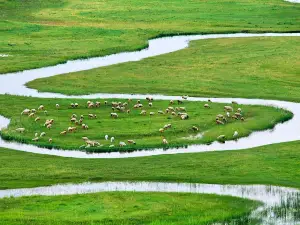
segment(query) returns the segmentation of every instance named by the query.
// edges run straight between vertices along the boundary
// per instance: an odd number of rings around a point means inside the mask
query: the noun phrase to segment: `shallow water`
[[[279,224],[290,225],[294,225],[300,222],[299,214],[300,212],[300,190],[291,188],[263,185],[229,185],[207,184],[179,183],[147,182],[114,182],[88,183],[74,184],[55,185],[47,187],[27,188],[20,189],[0,190],[0,198],[13,196],[15,197],[39,195],[51,196],[56,195],[64,195],[81,194],[101,192],[129,191],[142,192],[164,192],[187,193],[196,193],[213,194],[234,196],[263,202],[264,205],[254,210],[251,214],[249,218],[247,218],[248,222],[259,219],[262,224],[268,225],[272,224],[281,225]]]
[[[86,70],[115,64],[141,60],[148,57],[174,52],[187,47],[190,41],[195,40],[219,38],[237,38],[260,37],[295,36],[300,36],[300,33],[275,33],[253,34],[238,33],[236,34],[225,34],[195,35],[168,37],[150,40],[148,48],[140,51],[115,54],[103,57],[97,57],[89,59],[68,61],[67,63],[43,68],[30,70],[2,75],[0,75],[0,94],[7,94],[30,96],[42,98],[54,97],[63,98],[83,98],[87,99],[100,98],[122,98],[143,99],[149,95],[143,94],[138,94],[134,95],[126,94],[114,94],[104,93],[76,96],[71,96],[55,93],[51,93],[37,92],[37,90],[30,89],[25,86],[26,83],[35,79],[48,77],[60,74]],[[96,153],[88,153],[78,150],[65,150],[53,149],[51,150],[31,145],[5,141],[0,138],[0,147],[29,152],[67,157],[86,158],[119,158],[136,157],[166,154],[191,153],[218,150],[216,151],[230,150],[237,150],[261,146],[276,143],[300,140],[300,104],[291,102],[271,100],[255,99],[211,98],[212,102],[229,103],[234,100],[240,104],[273,106],[286,109],[294,113],[294,117],[290,121],[276,125],[274,129],[256,132],[247,137],[241,138],[237,141],[228,141],[224,143],[215,142],[209,145],[191,145],[186,148],[154,149],[130,152]],[[169,100],[174,100],[182,98],[177,96],[152,95],[154,99]],[[9,120],[0,115],[0,129],[4,128],[9,124]],[[207,98],[195,97],[189,97],[188,101],[207,101]]]

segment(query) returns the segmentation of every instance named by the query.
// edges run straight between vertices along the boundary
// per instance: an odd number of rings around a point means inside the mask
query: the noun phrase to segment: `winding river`
[[[228,185],[206,184],[172,183],[148,182],[104,182],[99,183],[65,184],[46,187],[0,190],[0,198],[14,196],[14,197],[38,195],[63,195],[118,191],[157,192],[204,193],[209,194],[228,195],[262,201],[264,205],[253,211],[247,220],[259,220],[261,224],[269,225],[273,224],[280,225],[295,225],[300,223],[300,189],[261,185]],[[25,86],[26,83],[35,79],[47,77],[122,63],[141,60],[145,58],[177,51],[187,47],[190,41],[203,39],[220,38],[272,37],[279,36],[300,36],[300,33],[282,33],[248,34],[238,33],[240,34],[225,34],[178,36],[154,39],[149,41],[149,48],[134,52],[127,52],[83,60],[75,60],[54,66],[0,75],[0,94],[6,94],[44,98],[83,98],[87,99],[98,98],[125,98],[142,99],[148,95],[110,94],[97,94],[78,96],[70,96],[54,93],[40,93]],[[89,153],[72,150],[46,149],[31,145],[5,141],[0,138],[0,147],[29,152],[67,157],[86,158],[118,158],[146,156],[164,154],[171,154],[201,152],[215,150],[236,150],[289,141],[300,140],[300,104],[284,101],[253,99],[211,98],[213,102],[228,103],[234,100],[241,104],[274,106],[286,109],[294,113],[293,119],[281,124],[276,125],[274,129],[252,133],[250,136],[234,141],[228,141],[224,144],[215,142],[210,145],[191,145],[186,148],[180,148],[164,150],[160,149],[137,151],[129,153]],[[181,98],[178,96],[151,95],[156,99],[168,100]],[[0,115],[0,129],[7,127],[10,120]],[[190,97],[188,101],[206,101],[208,98]],[[289,0],[289,2],[300,3],[300,0]]]
[[[41,195],[45,196],[64,195],[83,194],[101,192],[130,191],[139,192],[163,192],[186,193],[198,193],[209,194],[226,195],[250,199],[262,202],[264,204],[256,209],[246,218],[242,218],[243,223],[238,223],[239,219],[235,224],[251,224],[251,221],[259,221],[259,224],[269,225],[273,224],[280,225],[297,225],[300,221],[300,190],[292,188],[262,185],[224,185],[210,184],[176,183],[150,182],[112,182],[92,183],[86,182],[88,183],[55,185],[47,187],[27,188],[20,189],[0,190],[0,198],[13,196],[15,197]]]
[[[57,75],[80,71],[122,63],[141,60],[146,58],[169,53],[183,49],[187,47],[190,41],[204,39],[227,38],[273,37],[279,37],[288,36],[299,37],[300,33],[264,33],[260,34],[240,33],[234,34],[220,34],[198,35],[179,36],[159,38],[155,39],[149,41],[149,47],[140,51],[120,53],[102,57],[98,57],[81,60],[74,60],[61,64],[37,69],[27,70],[20,72],[4,74],[0,75],[0,94],[7,94],[23,96],[29,96],[41,98],[82,98],[86,99],[101,98],[123,98],[142,99],[149,95],[143,94],[137,94],[133,95],[127,94],[114,94],[104,93],[76,96],[65,95],[56,93],[48,93],[42,92],[26,87],[26,83],[35,79],[49,77]],[[237,141],[228,141],[224,144],[217,142],[207,145],[190,145],[185,148],[155,149],[130,152],[96,153],[88,153],[78,150],[73,150],[47,149],[31,145],[6,141],[0,138],[0,147],[35,153],[53,155],[65,157],[86,158],[121,158],[136,157],[166,154],[191,153],[215,150],[219,151],[228,150],[237,150],[256,147],[271,144],[291,141],[300,140],[300,131],[299,127],[300,121],[300,104],[292,102],[272,100],[254,99],[211,98],[212,101],[222,103],[229,103],[234,100],[240,104],[272,106],[286,109],[294,113],[294,118],[284,123],[276,125],[274,129],[256,132],[247,137],[241,138]],[[164,100],[179,99],[182,97],[177,96],[151,95],[156,99]],[[7,127],[10,121],[9,119],[0,116],[0,129]],[[194,97],[189,97],[188,101],[206,101],[208,98]]]

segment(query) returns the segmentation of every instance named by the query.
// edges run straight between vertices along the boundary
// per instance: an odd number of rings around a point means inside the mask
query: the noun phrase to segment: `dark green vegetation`
[[[1,131],[2,138],[28,143],[33,143],[50,148],[55,147],[70,149],[76,149],[85,144],[81,137],[87,137],[91,140],[95,140],[104,146],[96,148],[101,151],[117,151],[118,149],[108,147],[112,144],[118,146],[120,141],[134,140],[137,144],[135,145],[128,145],[119,150],[128,149],[162,147],[162,140],[164,136],[168,140],[169,144],[163,146],[181,146],[185,144],[202,143],[210,143],[216,140],[219,135],[226,135],[226,140],[233,139],[234,130],[239,132],[239,137],[249,135],[252,131],[272,128],[276,123],[290,119],[293,113],[278,108],[259,106],[253,106],[230,104],[236,111],[240,106],[245,122],[227,117],[224,111],[224,106],[229,104],[208,103],[211,108],[204,108],[204,102],[191,102],[185,101],[178,106],[177,102],[170,106],[170,101],[152,101],[152,107],[148,106],[148,101],[141,99],[141,103],[145,106],[141,109],[134,109],[133,107],[136,103],[136,99],[129,102],[125,100],[108,100],[107,106],[102,99],[100,108],[87,108],[87,100],[53,99],[43,99],[8,96],[3,94],[0,98],[0,106],[6,106],[0,108],[0,114],[12,119],[9,128]],[[115,110],[119,114],[116,120],[109,115],[112,111],[111,101],[128,102],[128,106],[125,108],[131,110],[129,114]],[[165,111],[167,107],[184,107],[189,116],[188,120],[182,120],[179,116],[170,114],[172,113],[158,114],[159,110]],[[78,122],[81,115],[85,116],[82,123],[88,125],[88,130],[82,129],[80,124],[76,125],[70,121],[72,114],[76,114]],[[31,118],[26,115],[20,115],[25,108],[37,110],[35,117]],[[218,125],[216,122],[216,115],[221,114],[227,118],[225,124]],[[55,119],[51,129],[47,129],[44,124],[47,119]],[[36,132],[40,136],[41,132],[46,132],[46,135],[37,141],[32,141]],[[76,132],[69,132],[65,135],[59,134],[63,131],[68,131],[68,127],[77,127]],[[115,137],[115,141],[112,143],[104,138],[105,134]],[[166,125],[171,123],[172,127],[161,132],[158,130]],[[18,128],[25,128],[25,133],[20,133],[15,130]],[[44,110],[38,111],[38,108],[42,104],[47,112],[46,116]],[[76,108],[71,108],[70,103],[77,103],[80,105]],[[88,114],[96,114],[97,118],[89,119]],[[146,110],[147,114],[143,115],[140,114],[142,110]],[[199,128],[199,131],[193,131],[192,126]],[[52,138],[52,144],[48,143],[49,138]],[[59,109],[55,108],[57,103],[60,105]],[[155,112],[153,116],[148,115],[151,112]],[[197,137],[201,133],[203,137]],[[34,120],[39,117],[39,121]]]
[[[187,94],[193,96],[258,98],[300,101],[300,37],[265,37],[263,38],[241,38],[202,40],[192,42],[189,48],[177,52],[146,59],[141,61],[122,64],[64,75],[60,75],[43,79],[38,79],[29,83],[28,86],[42,91],[57,92],[68,94],[107,93],[159,93],[171,95]]]
[[[124,51],[130,51],[146,47],[148,39],[159,36],[195,33],[221,33],[244,32],[284,32],[299,31],[300,23],[299,9],[300,5],[278,0],[238,0],[233,1],[215,0],[205,1],[183,0],[151,1],[129,0],[71,0],[51,0],[47,1],[35,0],[28,1],[20,0],[2,0],[1,5],[1,20],[0,27],[1,31],[0,54],[9,54],[9,57],[0,58],[1,64],[0,73],[39,67],[56,64],[74,58],[83,58],[114,53]]]
[[[249,213],[258,203],[245,199],[221,196],[194,194],[156,193],[146,193],[120,192],[118,193],[103,193],[65,196],[45,197],[33,197],[11,198],[0,199],[0,224],[11,225],[51,225],[66,225],[75,224],[86,225],[113,224],[117,225],[142,224],[162,225],[177,224],[206,224],[217,221],[223,221],[242,216]]]
[[[145,181],[161,181],[210,183],[229,184],[267,184],[296,187],[300,188],[300,141],[266,146],[245,150],[202,153],[170,155],[164,155],[149,157],[121,159],[80,159],[66,158],[20,152],[6,149],[0,149],[0,189],[27,187],[32,187],[59,183],[93,181],[116,181],[120,180]]]

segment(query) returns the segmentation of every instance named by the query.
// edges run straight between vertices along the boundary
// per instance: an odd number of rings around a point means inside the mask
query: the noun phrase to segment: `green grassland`
[[[146,59],[140,61],[121,64],[91,70],[55,76],[50,78],[38,79],[28,83],[29,87],[43,91],[70,94],[105,93],[157,93],[173,95],[187,94],[193,96],[258,98],[300,101],[300,37],[260,37],[258,38],[235,38],[192,41],[189,48],[176,52]]]
[[[246,215],[253,209],[259,205],[259,203],[244,199],[225,196],[205,195],[201,194],[161,193],[147,193],[120,192],[116,193],[102,193],[78,195],[48,197],[42,196],[0,199],[0,224],[11,225],[45,225],[49,224],[54,225],[86,225],[91,224],[96,225],[103,224],[130,225],[149,224],[154,225],[185,224],[209,224],[216,221],[223,221],[230,220],[237,217],[242,217]]]
[[[63,1],[55,0],[44,1],[38,0],[27,1],[19,0],[14,1],[1,0],[1,21],[0,26],[1,32],[0,53],[11,55],[7,57],[0,57],[1,63],[0,73],[16,71],[61,63],[69,59],[84,58],[140,49],[146,47],[148,39],[159,36],[183,34],[250,32],[290,32],[299,31],[300,24],[299,5],[279,0],[242,0],[236,1],[213,0],[209,1],[179,0],[158,1],[118,0],[102,1],[90,0],[67,0]]]
[[[43,186],[60,183],[92,181],[90,182],[111,181],[157,181],[180,182],[206,183],[227,184],[265,184],[285,186],[300,188],[300,163],[299,159],[300,155],[300,141],[270,145],[245,150],[233,151],[227,151],[186,154],[166,155],[136,158],[118,159],[85,159],[67,158],[35,154],[22,152],[1,148],[0,151],[0,189]]]
[[[225,140],[232,140],[234,131],[239,131],[239,137],[246,136],[255,131],[274,127],[276,123],[286,121],[292,117],[292,113],[279,108],[260,106],[253,106],[230,104],[234,109],[231,115],[240,107],[245,121],[238,120],[227,117],[224,111],[224,106],[229,104],[222,104],[210,102],[192,102],[185,101],[179,105],[176,102],[171,106],[175,108],[184,106],[189,116],[188,120],[183,120],[178,116],[170,113],[158,114],[159,110],[165,111],[170,105],[170,101],[153,101],[153,106],[149,107],[147,99],[140,102],[144,105],[143,109],[134,109],[132,105],[136,104],[136,99],[129,102],[126,108],[131,110],[129,114],[125,112],[117,112],[119,116],[116,120],[110,116],[112,109],[111,102],[114,101],[128,102],[127,99],[115,100],[109,99],[106,106],[103,99],[99,101],[103,104],[98,108],[87,108],[87,100],[53,99],[42,99],[1,95],[0,100],[0,114],[12,119],[8,128],[1,131],[3,138],[10,140],[16,140],[20,142],[31,143],[50,148],[76,149],[85,144],[81,137],[87,137],[91,140],[95,140],[104,146],[88,149],[91,151],[111,151],[160,147],[182,146],[187,144],[206,143],[210,143],[217,140],[217,136],[226,135]],[[26,115],[21,115],[21,112],[26,108],[37,110],[42,103],[48,113],[45,115],[44,111],[38,111],[35,117],[31,118]],[[82,114],[84,117],[83,123],[89,126],[88,130],[82,129],[80,124],[76,125],[70,121],[72,114],[77,114],[77,121]],[[223,114],[227,119],[224,125],[215,123],[217,114]],[[116,148],[120,141],[127,142],[127,140],[134,140],[136,145],[127,145],[126,147]],[[51,129],[47,129],[44,124],[47,119],[54,119],[54,123]],[[68,132],[65,136],[59,133],[73,126],[77,127],[76,132]],[[35,142],[33,140],[35,133],[41,134],[41,132],[46,132],[46,135]],[[161,133],[159,129],[170,123],[173,126]],[[113,143],[103,138],[107,134],[111,137],[116,137]],[[162,145],[163,136],[169,141],[169,145]],[[75,102],[79,104],[78,108],[71,108],[70,103]],[[18,128],[25,128],[25,133],[20,133],[15,130]],[[96,114],[97,118],[89,119],[87,114]],[[140,115],[142,110],[146,110],[147,115]],[[199,131],[193,131],[192,126],[199,128]],[[60,106],[59,110],[54,106],[58,103]],[[156,113],[152,116],[148,115],[151,111]],[[48,143],[49,138],[52,138],[52,144]],[[208,103],[211,108],[203,107]],[[41,121],[34,121],[38,116]],[[108,148],[112,144],[116,146],[113,148]]]

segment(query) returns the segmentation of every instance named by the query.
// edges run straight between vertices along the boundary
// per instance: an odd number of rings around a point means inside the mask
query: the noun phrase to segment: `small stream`
[[[14,196],[12,197],[31,196],[37,195],[46,196],[63,195],[84,194],[102,192],[130,191],[131,192],[163,192],[186,193],[193,193],[212,194],[234,196],[262,202],[263,206],[259,207],[252,212],[249,217],[243,219],[243,225],[249,224],[253,221],[259,221],[259,224],[268,225],[295,225],[300,223],[300,190],[298,189],[265,185],[230,185],[208,184],[184,183],[145,182],[112,182],[88,183],[74,184],[62,184],[44,187],[0,190],[0,198]]]

